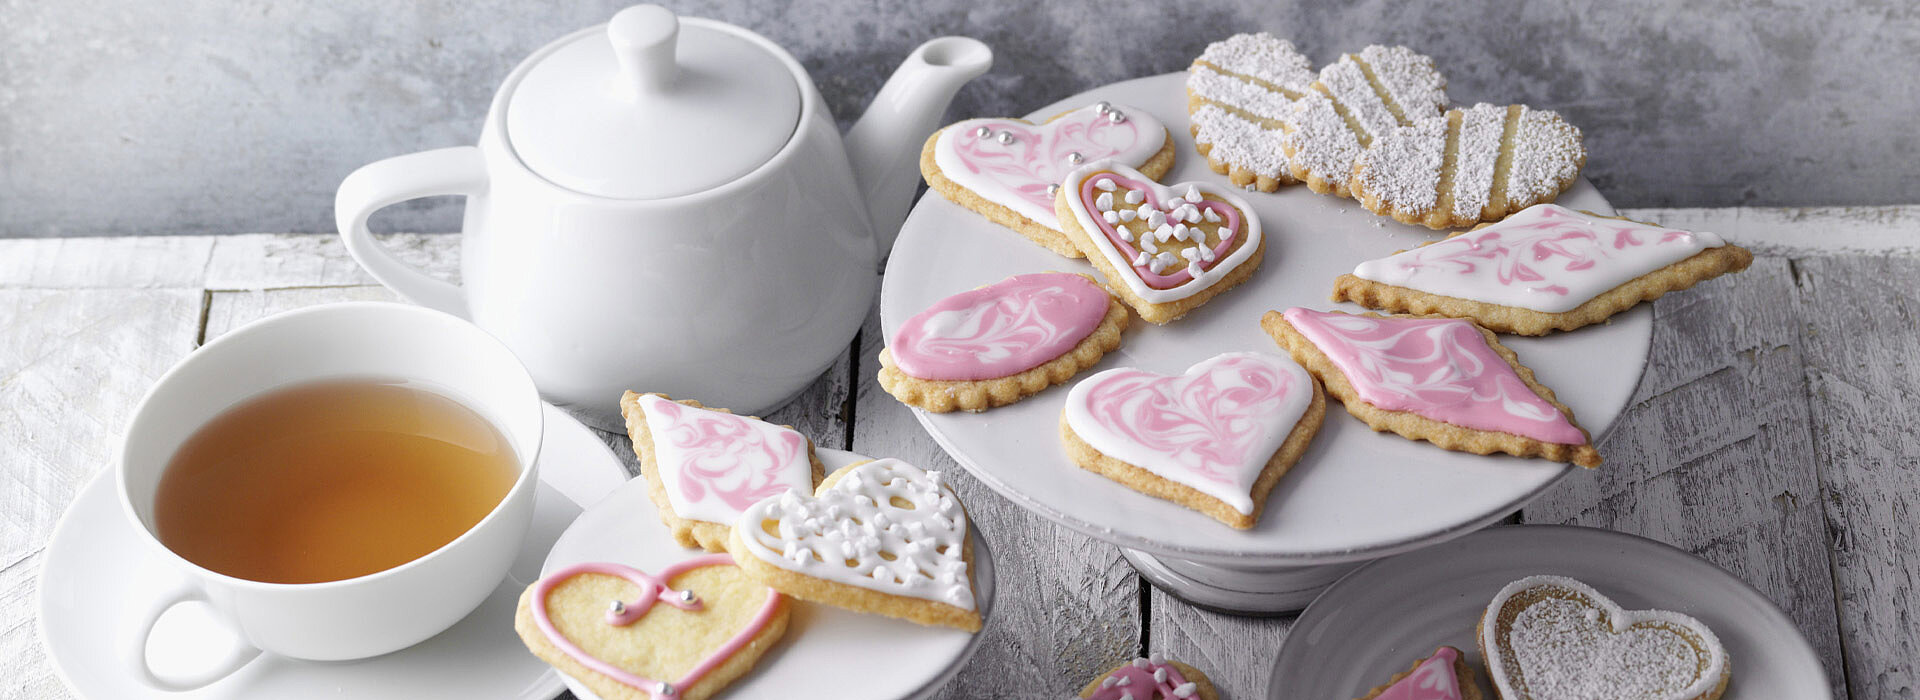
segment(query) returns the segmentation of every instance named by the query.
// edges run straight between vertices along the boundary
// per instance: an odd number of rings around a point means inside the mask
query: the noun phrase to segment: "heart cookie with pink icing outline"
[[[671,564],[656,575],[617,563],[583,563],[561,569],[530,585],[520,597],[514,628],[532,653],[608,700],[699,700],[712,696],[749,670],[786,632],[790,607],[782,594],[748,579],[728,555],[714,553]]]
[[[678,544],[724,553],[733,524],[743,510],[761,499],[793,489],[810,492],[825,474],[809,439],[791,427],[767,423],[755,417],[736,415],[725,409],[709,408],[694,400],[675,401],[661,394],[640,394],[628,391],[619,403],[653,503]]]
[[[1084,255],[1062,232],[1054,203],[1062,176],[1085,163],[1108,159],[1134,167],[1155,180],[1173,167],[1175,156],[1174,142],[1164,124],[1142,109],[1103,102],[1066,112],[1038,125],[1021,119],[984,118],[961,121],[934,133],[924,145],[919,168],[931,189],[953,201],[1021,234],[1057,253],[1074,259]]]
[[[1056,206],[1065,232],[1141,318],[1156,324],[1170,323],[1250,277],[1261,263],[1267,246],[1258,215],[1238,196],[1207,183],[1193,182],[1164,186],[1122,164],[1105,160],[1076,170],[1062,181],[1062,194]]]
[[[1319,385],[1299,364],[1270,354],[1241,352],[1215,356],[1174,377],[1131,368],[1119,368],[1098,373],[1073,386],[1061,416],[1061,438],[1070,458],[1078,465],[1143,493],[1191,508],[1238,529],[1250,529],[1262,514],[1269,491],[1301,456],[1324,420],[1325,401]]]

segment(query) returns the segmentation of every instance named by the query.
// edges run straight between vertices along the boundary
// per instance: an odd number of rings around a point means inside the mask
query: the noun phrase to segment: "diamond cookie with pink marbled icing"
[[[1074,259],[1084,254],[1063,235],[1054,204],[1060,180],[1068,172],[1095,160],[1113,159],[1156,179],[1171,169],[1175,159],[1174,141],[1164,124],[1150,114],[1137,108],[1103,102],[1066,112],[1038,125],[1018,118],[981,118],[962,121],[937,131],[925,142],[919,167],[930,188],[950,200],[1008,228],[1061,255]]]
[[[1602,458],[1571,413],[1493,333],[1466,320],[1437,316],[1386,316],[1295,308],[1266,312],[1260,324],[1276,342],[1318,378],[1350,414],[1376,430],[1428,442],[1445,449],[1482,454],[1502,453],[1598,467]]]
[[[1438,229],[1462,227],[1497,220],[1534,204],[1551,201],[1575,182],[1587,158],[1580,131],[1554,112],[1517,105],[1498,106],[1485,103],[1422,119],[1377,136],[1354,163],[1349,187],[1352,196],[1370,211],[1407,223]]]
[[[1505,219],[1426,245],[1363,263],[1335,280],[1332,300],[1352,302],[1391,313],[1436,314],[1469,319],[1495,332],[1535,335],[1571,330],[1599,322],[1639,304],[1724,274],[1744,270],[1752,261],[1751,253],[1711,233],[1684,231],[1542,203]]]
[[[1570,578],[1544,575],[1525,578],[1507,585],[1490,602],[1477,626],[1476,636],[1492,685],[1502,700],[1714,700],[1722,696],[1730,680],[1732,667],[1727,651],[1710,628],[1691,616],[1664,610],[1626,610],[1586,584]]]
[[[815,455],[811,440],[790,427],[763,422],[756,417],[735,415],[725,409],[709,408],[694,400],[674,401],[661,394],[641,394],[629,391],[621,398],[621,409],[653,503],[678,544],[714,552],[725,552],[732,525],[744,509],[761,499],[795,489],[810,491],[824,478],[824,468]]]
[[[879,354],[878,380],[883,389],[903,403],[932,412],[979,411],[1010,404],[1061,383],[1093,365],[1120,345],[1131,316],[1106,288],[1087,276],[1075,273],[1049,272],[1020,275],[947,297],[902,323]]]
[[[1431,655],[1416,661],[1413,665],[1355,700],[1481,700],[1482,696],[1474,682],[1474,672],[1459,650],[1449,646],[1442,646]]]
[[[1269,492],[1304,452],[1324,420],[1325,400],[1317,382],[1299,365],[1281,356],[1243,352],[1218,355],[1171,377],[1129,367],[1105,371],[1082,380],[1069,392],[1061,419],[1061,437],[1069,457],[1080,467],[1107,477],[1137,491],[1191,508],[1238,529],[1252,528],[1263,512]]]

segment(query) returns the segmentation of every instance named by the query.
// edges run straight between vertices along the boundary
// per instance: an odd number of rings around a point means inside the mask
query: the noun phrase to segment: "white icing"
[[[639,398],[653,446],[653,455],[664,490],[676,516],[682,518],[731,525],[746,505],[765,496],[789,489],[811,490],[814,482],[811,460],[805,438],[795,430],[751,418],[687,406],[650,394]]]
[[[1726,243],[1719,235],[1703,232],[1691,232],[1592,216],[1554,204],[1535,205],[1492,225],[1397,254],[1360,263],[1352,273],[1359,278],[1439,295],[1551,313],[1568,312],[1601,294],[1648,273]]]
[[[1639,700],[1684,700],[1698,697],[1715,687],[1727,670],[1727,654],[1712,630],[1694,618],[1667,610],[1627,611],[1582,582],[1560,576],[1533,576],[1508,584],[1489,604],[1481,622],[1481,647],[1486,650],[1489,676],[1503,698],[1635,698]],[[1556,598],[1535,602],[1515,618],[1507,639],[1516,658],[1506,658],[1497,639],[1500,612],[1516,594],[1542,587],[1566,589],[1586,598],[1594,607]],[[1631,629],[1637,624],[1658,623],[1691,631],[1698,639],[1699,651],[1676,631],[1654,628]],[[1524,674],[1530,695],[1515,689],[1513,675]],[[1612,625],[1602,627],[1594,610],[1601,610]]]
[[[751,555],[786,570],[842,584],[948,604],[969,611],[976,606],[963,549],[969,528],[961,503],[935,472],[925,471],[891,457],[855,466],[817,497],[794,491],[757,502],[743,513],[735,527]],[[761,523],[774,520],[776,534],[769,534]],[[894,499],[906,500],[912,508],[894,505]]]
[[[1105,111],[1095,104],[1072,111],[1044,124],[1034,125],[1014,120],[985,118],[962,121],[943,130],[935,143],[934,160],[943,175],[960,186],[992,202],[1005,206],[1039,225],[1058,230],[1060,225],[1050,197],[1021,196],[1020,189],[1043,188],[1060,180],[1060,175],[1075,166],[1068,159],[1070,153],[1096,147],[1113,159],[1138,168],[1163,148],[1167,135],[1164,125],[1145,110],[1114,104]],[[955,146],[965,136],[974,141],[976,147],[1003,158],[999,170],[971,167]],[[983,127],[1000,132],[1000,137],[989,143],[974,136]],[[1028,137],[1012,139],[1010,129],[1017,129]],[[1128,115],[1116,123],[1109,114]]]
[[[1310,406],[1314,385],[1305,370],[1289,359],[1263,353],[1241,352],[1218,355],[1191,367],[1179,377],[1167,377],[1132,368],[1119,368],[1098,373],[1076,384],[1067,395],[1065,419],[1076,436],[1101,453],[1192,488],[1220,500],[1244,515],[1253,513],[1251,487]],[[1161,420],[1161,425],[1114,425],[1112,419],[1102,420],[1096,413]],[[1272,393],[1258,394],[1261,385],[1249,382],[1254,372],[1272,372],[1280,385],[1263,388]],[[1233,464],[1218,463],[1218,454],[1240,448],[1240,458]],[[1249,406],[1235,403],[1251,392],[1258,399]],[[1102,386],[1123,381],[1124,391]],[[1155,410],[1142,410],[1142,404],[1152,402]],[[1119,404],[1092,405],[1124,398]]]
[[[1263,238],[1259,217],[1244,200],[1233,194],[1217,190],[1204,183],[1182,183],[1171,186],[1160,185],[1130,167],[1109,160],[1091,163],[1069,174],[1063,182],[1066,192],[1064,199],[1078,224],[1133,294],[1150,303],[1163,304],[1186,298],[1215,284],[1240,265],[1250,259]],[[1149,185],[1163,206],[1185,201],[1180,194],[1186,187],[1195,187],[1205,197],[1226,203],[1239,211],[1246,239],[1211,267],[1194,276],[1192,280],[1167,289],[1155,289],[1147,285],[1132,268],[1132,261],[1116,248],[1096,223],[1079,194],[1082,182],[1096,173],[1110,171]],[[1156,209],[1146,213],[1150,229],[1165,225],[1166,213]],[[1141,237],[1141,248],[1150,252],[1156,252],[1146,237]],[[1234,235],[1221,226],[1221,240],[1230,240]],[[1133,204],[1140,190],[1128,192],[1126,200]]]

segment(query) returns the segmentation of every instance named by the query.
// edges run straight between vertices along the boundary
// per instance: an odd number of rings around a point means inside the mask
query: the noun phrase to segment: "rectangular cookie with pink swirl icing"
[[[1266,312],[1260,326],[1325,385],[1325,390],[1344,405],[1349,413],[1375,430],[1429,442],[1444,449],[1481,454],[1503,453],[1597,467],[1603,459],[1573,415],[1493,333],[1467,320],[1440,316],[1386,316],[1295,308]]]
[[[1684,231],[1542,203],[1499,221],[1419,247],[1365,262],[1335,280],[1332,300],[1349,301],[1391,313],[1436,314],[1469,319],[1495,332],[1532,335],[1571,330],[1601,322],[1640,303],[1749,266],[1752,254],[1712,233]]]
[[[1011,118],[976,118],[952,124],[934,133],[923,146],[919,167],[929,187],[946,198],[1071,259],[1084,255],[1063,233],[1053,205],[1063,175],[1085,163],[1109,158],[1133,167],[1155,180],[1170,170],[1175,160],[1174,140],[1164,124],[1143,109],[1101,102],[1054,116],[1042,125]]]
[[[740,513],[757,501],[793,489],[809,493],[826,475],[815,454],[812,441],[791,427],[768,423],[756,417],[735,415],[726,409],[709,408],[694,400],[675,401],[662,394],[626,392],[621,399],[621,409],[652,500],[677,543],[685,547],[699,547],[711,552],[726,552],[732,526]]]

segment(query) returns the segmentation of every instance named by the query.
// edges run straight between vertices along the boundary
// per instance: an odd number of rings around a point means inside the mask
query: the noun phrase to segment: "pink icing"
[[[781,595],[769,588],[766,602],[748,624],[675,682],[669,683],[643,677],[592,656],[559,632],[548,614],[547,597],[556,585],[577,575],[593,573],[622,577],[640,588],[640,595],[634,602],[625,603],[623,612],[608,611],[607,624],[618,626],[630,625],[646,614],[657,600],[664,600],[671,606],[690,611],[699,611],[703,607],[699,599],[685,600],[664,582],[688,570],[709,566],[735,566],[732,556],[724,554],[711,554],[675,563],[662,570],[657,578],[637,569],[620,564],[591,562],[573,565],[555,572],[536,583],[531,600],[531,611],[537,626],[558,649],[587,667],[619,682],[649,693],[656,699],[675,697],[687,687],[698,681],[746,646],[768,624],[779,608]]]
[[[748,418],[685,406],[667,399],[649,403],[646,409],[649,415],[658,414],[672,423],[665,431],[655,431],[655,439],[667,441],[684,451],[677,467],[679,494],[687,503],[700,503],[710,496],[737,512],[766,497],[779,495],[790,486],[782,480],[783,474],[792,464],[810,464],[805,457],[806,443],[802,435],[790,430],[783,430],[770,437],[755,429]]]
[[[1587,444],[1587,439],[1559,409],[1533,392],[1505,360],[1494,352],[1475,325],[1461,319],[1380,318],[1294,308],[1283,313],[1288,322],[1336,364],[1363,401],[1383,409],[1409,412],[1467,428],[1508,433],[1556,444]]]
[[[949,296],[904,322],[894,335],[889,350],[898,368],[910,376],[935,380],[979,380],[1011,376],[1061,356],[1085,339],[1106,316],[1111,299],[1105,290],[1081,275],[1057,272],[1018,275],[991,285]]]
[[[1165,662],[1155,663],[1144,658],[1136,660],[1112,672],[1102,680],[1100,687],[1090,696],[1088,700],[1122,700],[1127,697],[1136,700],[1177,699],[1185,700],[1197,695],[1177,667]],[[1180,694],[1182,686],[1188,686],[1184,695]]]
[[[1178,208],[1185,200],[1163,203],[1154,184],[1122,176],[1112,172],[1102,172],[1086,178],[1081,182],[1079,194],[1083,204],[1091,219],[1114,247],[1125,259],[1134,260],[1141,250],[1135,244],[1120,238],[1116,225],[1105,222],[1095,204],[1096,199],[1107,191],[1099,189],[1097,183],[1104,179],[1110,179],[1119,187],[1142,192],[1146,205],[1164,212]],[[1224,259],[1241,230],[1241,219],[1236,208],[1219,200],[1203,199],[1193,205],[1203,210],[1210,210],[1220,216],[1218,242],[1213,248],[1213,260],[1199,262],[1202,269],[1210,269]],[[1168,289],[1192,280],[1193,276],[1183,260],[1171,274],[1154,273],[1148,264],[1131,265],[1136,275],[1152,289]],[[1140,206],[1115,203],[1115,208]],[[1169,240],[1167,246],[1178,245],[1175,241]]]
[[[1074,167],[1068,156],[1077,152],[1086,162],[1123,155],[1137,148],[1144,137],[1143,128],[1164,129],[1156,122],[1128,119],[1115,124],[1106,114],[1084,108],[1042,125],[999,119],[971,120],[952,127],[951,143],[953,152],[968,171],[992,179],[1031,204],[1046,211],[1053,211],[1054,197],[1047,191],[1050,185],[1057,184]],[[996,140],[1001,131],[1012,133],[1012,142],[1004,145]],[[988,127],[990,134],[982,138],[975,130],[982,125]]]
[[[1392,685],[1375,698],[1375,700],[1461,700],[1462,696],[1454,665],[1460,654],[1452,647],[1443,647],[1419,665],[1408,675]]]
[[[1170,377],[1135,369],[1112,370],[1087,380],[1084,407],[1093,422],[1164,459],[1155,461],[1182,467],[1194,477],[1226,486],[1238,485],[1232,474],[1266,463],[1267,454],[1255,455],[1250,452],[1268,438],[1264,416],[1272,414],[1296,392],[1303,390],[1294,377],[1277,371],[1272,364],[1241,355],[1226,355],[1205,365],[1203,372]]]

